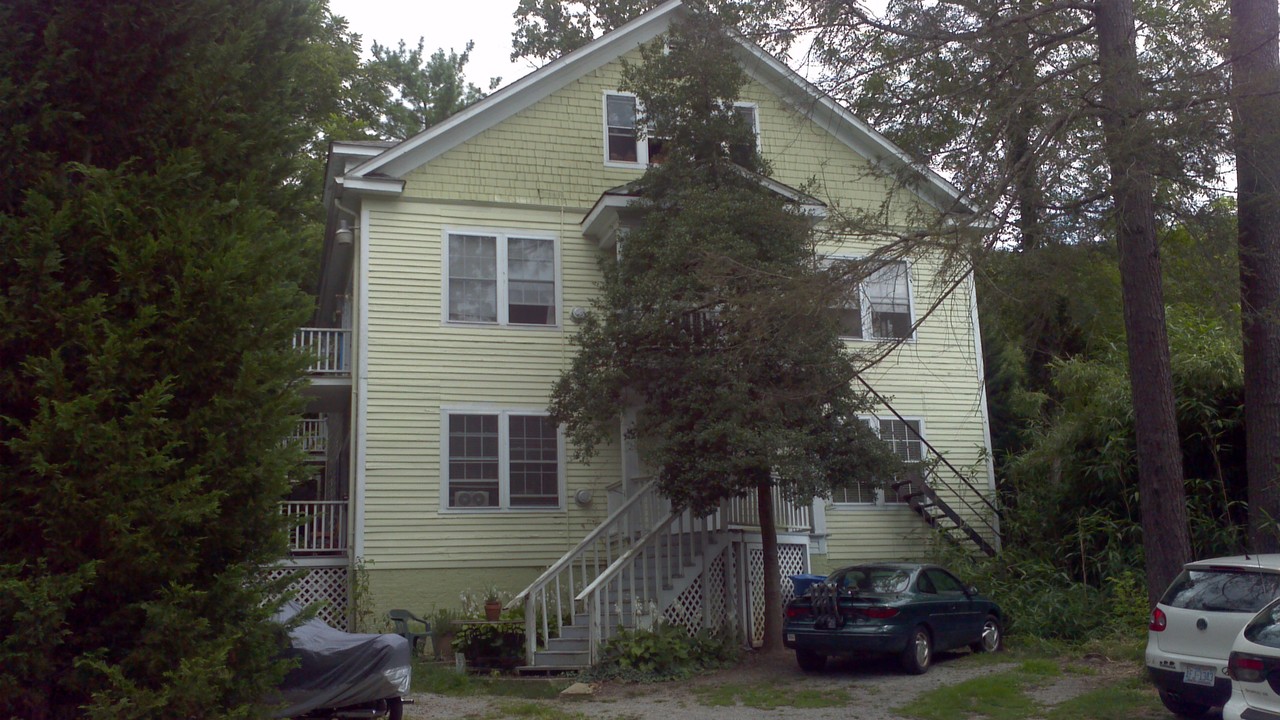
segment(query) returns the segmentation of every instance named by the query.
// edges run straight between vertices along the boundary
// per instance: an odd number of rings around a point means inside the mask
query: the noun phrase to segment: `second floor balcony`
[[[307,352],[311,359],[307,369],[309,374],[322,376],[340,376],[349,375],[351,371],[351,331],[346,329],[328,328],[300,328],[294,335],[293,346]]]

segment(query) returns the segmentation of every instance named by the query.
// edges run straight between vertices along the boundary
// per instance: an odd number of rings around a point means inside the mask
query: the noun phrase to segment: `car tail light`
[[[888,619],[895,616],[900,612],[897,608],[881,606],[873,606],[864,609],[863,612],[867,617],[874,619]]]
[[[787,619],[804,619],[810,617],[812,613],[811,607],[804,606],[788,605],[785,610],[785,615]]]
[[[1167,618],[1164,612],[1158,606],[1152,611],[1148,630],[1156,632],[1161,632],[1165,630],[1167,626]]]
[[[1247,682],[1261,682],[1265,676],[1264,662],[1262,658],[1238,652],[1232,652],[1229,659],[1228,674],[1233,680]]]

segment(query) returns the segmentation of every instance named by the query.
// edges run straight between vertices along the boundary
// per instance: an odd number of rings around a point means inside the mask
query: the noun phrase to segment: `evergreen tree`
[[[837,306],[843,272],[825,272],[816,255],[810,219],[764,185],[753,172],[766,169],[753,153],[732,152],[731,147],[752,147],[750,133],[731,105],[746,80],[730,53],[732,43],[712,16],[698,12],[672,30],[669,45],[642,47],[643,64],[626,67],[623,88],[635,92],[653,136],[662,138],[663,160],[631,186],[644,219],[624,237],[618,256],[602,259],[602,291],[574,339],[579,352],[553,388],[551,410],[583,458],[589,458],[628,408],[637,410],[634,431],[660,491],[676,506],[704,514],[724,499],[752,494],[758,501],[765,554],[765,650],[781,649],[781,594],[771,490],[777,486],[785,497],[803,502],[855,481],[892,473],[895,462],[883,444],[856,416],[870,405],[850,384],[856,373],[829,308]]]
[[[389,140],[407,139],[438,123],[484,96],[482,89],[465,80],[464,70],[474,43],[468,41],[462,54],[439,49],[424,61],[424,39],[420,38],[415,49],[409,50],[403,39],[396,50],[374,42],[371,51],[373,56],[362,70],[365,81],[371,83],[378,97],[376,117],[372,129],[377,136]],[[500,82],[501,78],[492,78],[489,84],[490,91]]]
[[[297,389],[302,362],[289,345],[310,304],[298,288],[306,240],[314,229],[305,211],[307,154],[322,122],[341,103],[337,68],[349,48],[321,2],[298,0],[190,0],[174,3],[15,0],[1,8],[0,123],[0,409],[0,716],[29,718],[158,718],[251,717],[280,674],[273,659],[280,640],[260,568],[285,553],[285,535],[277,504],[299,459],[283,442],[301,409]]]
[[[1280,547],[1280,434],[1280,39],[1280,11],[1275,0],[1236,0],[1231,3],[1232,22],[1230,40],[1234,145],[1239,195],[1238,232],[1240,255],[1240,295],[1243,336],[1249,491],[1249,533],[1253,552],[1276,552]]]

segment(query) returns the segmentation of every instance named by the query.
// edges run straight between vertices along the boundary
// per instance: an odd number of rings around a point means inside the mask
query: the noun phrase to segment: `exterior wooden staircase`
[[[730,550],[743,536],[743,528],[757,525],[755,503],[744,499],[727,501],[715,512],[698,518],[689,512],[673,512],[651,482],[645,482],[601,524],[507,604],[508,609],[523,607],[526,645],[524,673],[570,672],[594,665],[600,659],[604,644],[621,630],[652,627],[659,619],[668,623],[676,616],[689,627],[712,627],[728,621],[745,630],[745,620],[737,615],[738,605],[731,597],[740,581]],[[775,495],[780,530],[809,531],[808,509],[787,504]]]
[[[988,537],[998,543],[999,529],[990,518],[995,517],[995,507],[983,494],[976,495],[990,508],[991,516],[982,512],[964,495],[952,492],[947,494],[953,499],[951,504],[943,500],[942,493],[951,489],[942,481],[940,474],[926,466],[906,473],[891,485],[900,499],[952,544],[963,547],[970,543],[987,556],[995,556],[997,548]],[[963,475],[956,475],[968,485]],[[953,503],[962,508],[958,512]],[[986,529],[986,536],[980,529]]]

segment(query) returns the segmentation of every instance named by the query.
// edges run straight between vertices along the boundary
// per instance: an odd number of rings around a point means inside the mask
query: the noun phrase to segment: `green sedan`
[[[967,646],[976,652],[991,652],[1002,648],[1002,613],[999,606],[940,566],[916,563],[884,562],[851,566],[839,570],[787,605],[783,643],[796,652],[797,662],[804,671],[821,672],[829,656],[896,655],[906,671],[917,675],[927,671],[935,653]]]

